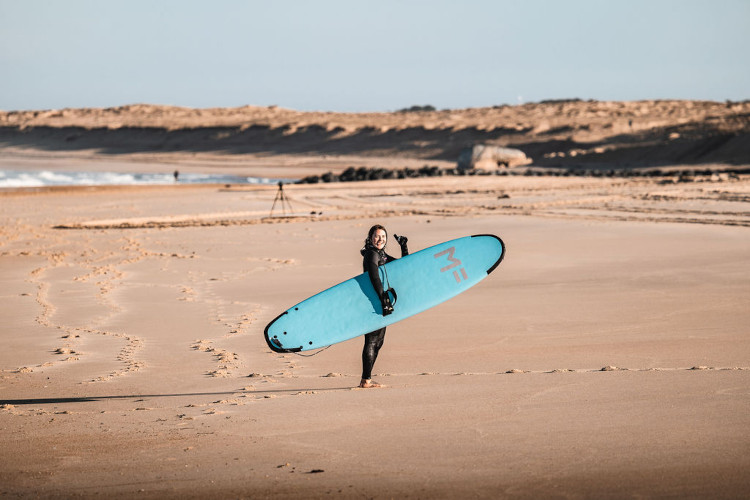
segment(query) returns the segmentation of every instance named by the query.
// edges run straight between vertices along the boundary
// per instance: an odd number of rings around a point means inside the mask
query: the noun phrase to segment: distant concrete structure
[[[458,160],[458,168],[466,170],[476,168],[485,169],[508,168],[529,164],[532,160],[525,155],[521,150],[516,149],[483,144],[477,144],[461,151]]]

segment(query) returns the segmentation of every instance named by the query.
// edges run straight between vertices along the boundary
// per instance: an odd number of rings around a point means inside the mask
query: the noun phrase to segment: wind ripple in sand
[[[359,219],[369,217],[387,217],[399,215],[410,215],[414,213],[406,211],[399,212],[389,211],[382,211],[375,213],[367,214],[307,217],[308,216],[250,218],[206,220],[194,219],[179,221],[157,220],[141,223],[137,223],[129,221],[123,221],[116,223],[102,223],[95,221],[79,224],[73,223],[56,225],[53,229],[78,230],[126,229],[173,228],[203,227],[226,226],[238,226],[262,224],[284,224],[317,221],[329,221]]]
[[[521,374],[550,374],[573,373],[579,374],[605,372],[656,372],[679,371],[749,371],[750,367],[712,367],[700,365],[689,367],[660,367],[638,368],[629,368],[619,367],[612,365],[607,365],[600,368],[591,368],[577,369],[559,368],[539,370],[510,369],[498,372],[470,372],[448,373],[425,372],[418,374],[424,376],[483,376]],[[375,376],[405,376],[405,374],[378,374]]]
[[[93,221],[56,225],[56,229],[96,230],[101,229],[168,228],[304,223],[415,215],[443,216],[520,215],[590,220],[689,223],[719,225],[750,226],[750,210],[746,210],[750,192],[750,176],[741,176],[735,180],[720,183],[708,182],[696,185],[683,183],[667,184],[664,179],[633,178],[628,179],[569,178],[553,181],[491,176],[480,179],[472,177],[452,179],[424,179],[421,187],[413,187],[414,181],[399,188],[399,181],[383,183],[347,183],[345,195],[333,187],[319,188],[312,186],[298,187],[297,195],[317,207],[325,205],[326,214],[277,218],[261,216],[261,212],[236,212],[144,217]],[[253,196],[268,196],[264,193]]]
[[[214,401],[209,404],[189,404],[187,408],[204,408],[196,416],[222,414],[217,410],[217,406],[240,406],[261,401],[300,396],[317,395],[332,391],[353,390],[359,389],[356,385],[359,381],[359,375],[349,374],[334,373],[318,376],[295,376],[294,379],[303,383],[306,387],[265,390],[259,389],[253,385],[244,387],[234,392],[232,398]],[[553,375],[562,374],[566,376],[579,375],[591,375],[599,373],[617,373],[626,372],[636,374],[644,374],[652,372],[709,372],[732,371],[750,371],[750,367],[711,367],[700,365],[688,367],[623,368],[611,365],[607,365],[600,368],[527,370],[513,369],[497,372],[470,372],[444,373],[428,372],[416,374],[407,374],[379,373],[374,376],[379,378],[390,377],[396,378],[421,376],[440,377],[491,377],[509,375]],[[353,381],[349,384],[333,387],[310,387],[316,384],[303,382],[315,378],[347,378]],[[264,382],[270,379],[269,375],[251,374],[253,378],[262,378]],[[196,345],[207,346],[206,341],[197,341]],[[399,389],[398,385],[390,384],[390,389]]]

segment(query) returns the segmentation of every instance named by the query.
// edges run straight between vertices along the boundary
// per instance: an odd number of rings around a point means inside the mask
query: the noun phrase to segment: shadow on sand
[[[288,389],[264,390],[254,390],[250,391],[241,389],[234,391],[159,394],[121,395],[97,396],[67,397],[45,398],[11,399],[6,399],[0,400],[0,405],[34,405],[47,404],[80,403],[115,400],[180,397],[201,396],[217,396],[239,394],[252,394],[261,395],[265,394],[298,393],[309,391],[324,392],[350,390],[353,388],[348,386],[347,387],[327,388],[310,388]]]

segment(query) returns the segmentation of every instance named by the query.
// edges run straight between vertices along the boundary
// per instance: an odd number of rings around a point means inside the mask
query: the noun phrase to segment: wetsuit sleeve
[[[376,252],[372,251],[367,251],[364,256],[364,267],[376,292],[378,297],[382,297],[384,291],[381,279],[380,278],[378,270],[378,256]]]

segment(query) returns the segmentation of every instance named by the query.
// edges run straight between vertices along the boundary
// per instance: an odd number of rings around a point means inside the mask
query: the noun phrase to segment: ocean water
[[[290,183],[295,181],[291,179],[276,179],[228,175],[181,173],[177,182],[172,173],[127,173],[105,172],[72,172],[56,171],[0,170],[0,188],[12,188],[58,186],[86,186],[109,185],[156,185],[189,184],[275,184],[279,182]]]

